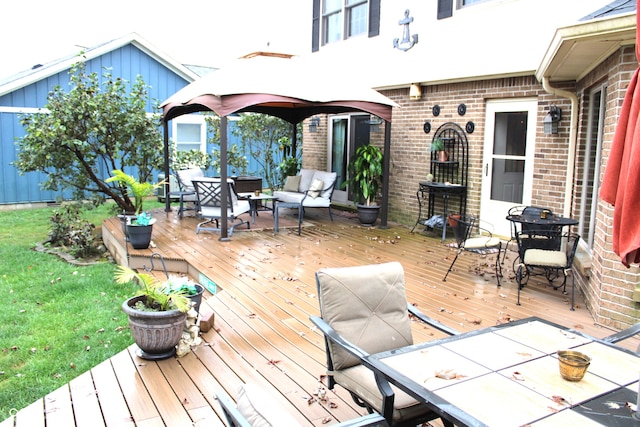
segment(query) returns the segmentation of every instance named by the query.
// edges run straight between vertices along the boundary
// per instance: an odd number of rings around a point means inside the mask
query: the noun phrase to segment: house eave
[[[87,61],[96,58],[109,52],[130,44],[136,47],[189,82],[199,79],[198,75],[159,50],[152,45],[136,33],[131,33],[127,35],[87,51],[85,55]],[[43,66],[38,70],[10,81],[0,86],[0,97],[68,69],[74,64],[78,62],[78,55],[74,56],[52,64]]]
[[[583,78],[608,57],[623,46],[635,44],[636,36],[636,12],[608,18],[598,19],[560,28],[556,32],[535,74],[537,79],[541,82],[545,77],[552,81],[578,81]]]

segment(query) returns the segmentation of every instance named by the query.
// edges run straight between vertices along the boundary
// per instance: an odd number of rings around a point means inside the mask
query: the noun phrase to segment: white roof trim
[[[197,74],[164,53],[151,44],[136,33],[131,33],[125,36],[84,52],[87,61],[93,59],[127,45],[131,44],[138,48],[189,82],[191,82],[199,78]],[[2,96],[68,69],[74,64],[78,62],[78,55],[65,60],[53,63],[49,66],[45,65],[39,70],[34,72],[0,86],[0,96]]]
[[[578,24],[559,28],[556,32],[536,72],[536,77],[540,82],[545,76],[552,80],[562,80],[570,77],[575,81],[579,81],[601,63],[609,56],[623,46],[635,44],[636,32],[636,12],[583,22]],[[563,69],[578,69],[580,72],[571,72],[562,74]],[[589,56],[583,54],[580,49],[588,49]]]

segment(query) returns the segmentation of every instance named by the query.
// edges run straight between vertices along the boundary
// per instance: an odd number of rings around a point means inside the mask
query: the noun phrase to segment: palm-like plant
[[[146,273],[139,273],[128,267],[122,266],[118,266],[115,276],[115,281],[120,284],[125,284],[134,281],[142,288],[137,291],[136,296],[144,296],[145,300],[143,309],[150,311],[167,311],[176,309],[182,312],[187,312],[190,306],[190,301],[185,290],[173,290],[153,276]]]
[[[119,182],[127,187],[134,198],[134,213],[138,215],[143,212],[143,204],[146,197],[153,195],[156,188],[158,188],[164,184],[164,182],[156,183],[141,182],[132,176],[116,169],[111,172],[113,176],[105,180],[105,182]]]

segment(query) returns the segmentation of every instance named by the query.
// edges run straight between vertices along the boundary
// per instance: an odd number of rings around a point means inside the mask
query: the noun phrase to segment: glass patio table
[[[592,426],[611,425],[604,411],[616,418],[617,426],[640,426],[632,409],[619,402],[608,410],[606,403],[609,398],[618,399],[623,396],[635,405],[638,393],[638,378],[640,371],[640,356],[628,350],[538,318],[533,317],[455,336],[367,356],[364,363],[385,377],[389,382],[431,408],[443,418],[459,426],[536,426],[569,425]],[[591,357],[591,363],[584,378],[576,383],[561,378],[556,351],[566,349],[583,352]]]

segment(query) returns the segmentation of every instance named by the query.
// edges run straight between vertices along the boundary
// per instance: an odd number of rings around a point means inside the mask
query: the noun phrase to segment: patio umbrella
[[[334,67],[328,68],[312,61],[285,55],[263,54],[243,58],[186,86],[161,104],[163,111],[164,133],[165,176],[169,176],[168,121],[180,115],[203,111],[213,111],[221,117],[220,163],[224,166],[227,162],[227,116],[233,113],[254,112],[272,115],[290,122],[292,126],[315,114],[327,114],[362,111],[375,115],[385,120],[385,171],[383,187],[383,203],[381,215],[382,226],[386,226],[388,208],[387,203],[390,148],[390,127],[392,108],[398,105],[376,91],[356,82],[357,74],[351,80],[341,73],[339,78],[334,77],[339,70]],[[222,209],[221,239],[227,239],[226,209]],[[225,167],[221,167],[221,180],[226,180],[227,172]],[[222,200],[227,200],[226,186],[223,186]],[[170,201],[167,197],[166,202],[167,211]]]
[[[613,239],[613,250],[621,258],[621,262],[627,267],[632,263],[640,263],[640,222],[637,217],[640,210],[640,89],[638,86],[640,69],[636,69],[627,89],[615,133],[600,192],[601,198],[614,206]],[[640,49],[638,27],[640,21],[636,14],[636,60],[640,61]],[[640,1],[636,0],[636,10]]]

